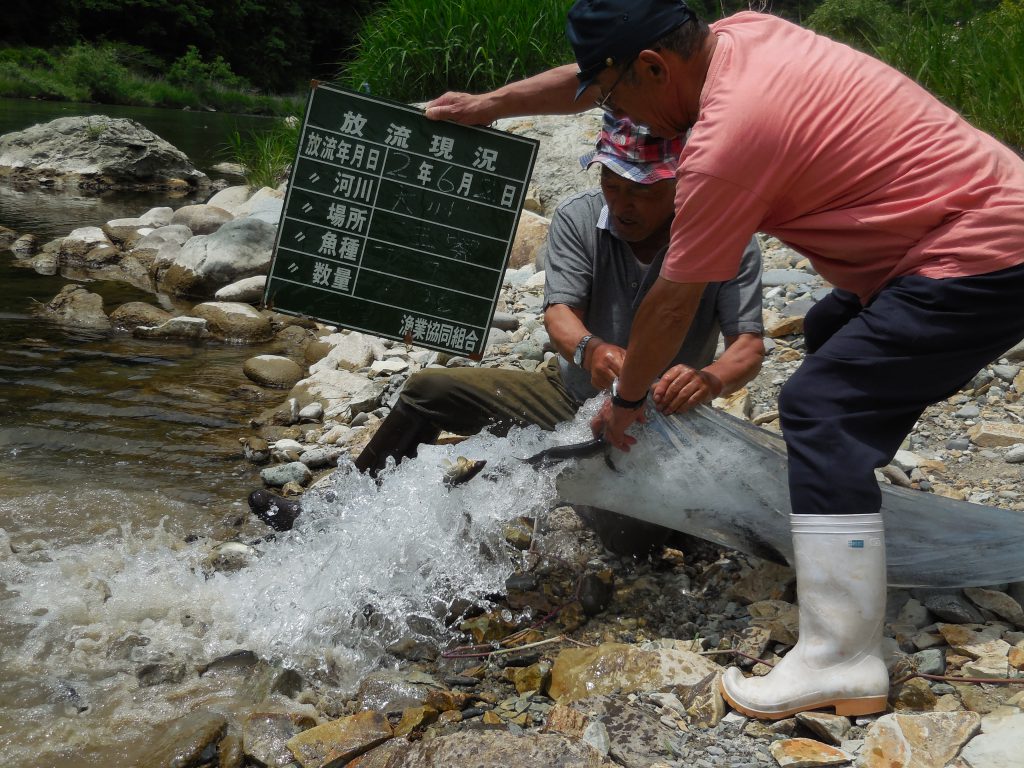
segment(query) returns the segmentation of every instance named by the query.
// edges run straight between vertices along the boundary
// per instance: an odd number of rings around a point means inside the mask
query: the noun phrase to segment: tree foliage
[[[383,0],[272,0],[52,0],[44,4],[38,0],[6,0],[0,32],[0,45],[29,45],[44,48],[71,46],[80,41],[130,43],[155,55],[154,72],[185,55],[192,46],[206,63],[222,58],[234,72],[260,88],[276,91],[290,91],[304,87],[311,77],[324,77],[333,72],[352,44],[361,18]]]

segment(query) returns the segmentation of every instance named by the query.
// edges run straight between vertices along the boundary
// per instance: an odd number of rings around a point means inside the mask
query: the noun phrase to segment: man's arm
[[[583,310],[563,304],[551,304],[545,311],[544,322],[552,343],[560,355],[572,363],[576,347],[582,338],[590,332],[584,323],[584,314]],[[593,386],[600,390],[610,387],[612,380],[619,374],[626,350],[595,335],[587,345],[582,367],[590,373]]]
[[[662,413],[669,414],[690,410],[699,404],[709,402],[717,397],[729,395],[738,390],[757,375],[762,365],[765,353],[761,334],[745,333],[725,338],[726,349],[717,360],[699,371],[684,365],[677,365],[667,371],[656,384],[652,392],[654,403]]]
[[[626,400],[637,400],[645,397],[654,379],[670,364],[683,342],[698,308],[705,283],[676,283],[659,276],[641,304],[634,319],[626,356],[619,378],[619,396]],[[642,408],[632,410],[614,406],[609,399],[591,422],[595,435],[602,435],[617,448],[627,450],[636,439],[624,433],[642,415]]]
[[[427,103],[425,107],[425,116],[430,119],[447,120],[470,125],[488,125],[496,119],[524,115],[553,114],[572,114],[589,109],[593,104],[598,90],[595,85],[589,89],[594,95],[586,92],[576,101],[575,96],[579,83],[576,75],[579,70],[576,64],[569,64],[551,69],[529,78],[511,83],[488,93],[476,94],[449,92]]]

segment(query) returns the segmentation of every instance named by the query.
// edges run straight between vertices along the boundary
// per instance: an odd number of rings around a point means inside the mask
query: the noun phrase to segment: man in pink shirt
[[[800,642],[766,677],[746,678],[733,668],[723,678],[723,694],[734,707],[753,716],[780,718],[805,709],[833,706],[838,714],[856,715],[885,710],[889,682],[880,649],[886,596],[884,529],[874,468],[887,464],[926,406],[949,396],[1024,336],[1024,162],[993,138],[979,131],[903,75],[870,57],[772,16],[744,12],[708,27],[680,0],[576,0],[566,28],[578,62],[480,96],[449,93],[428,105],[427,116],[473,122],[532,112],[572,112],[594,103],[669,137],[690,130],[677,173],[676,211],[669,250],[658,280],[636,314],[625,360],[610,397],[594,421],[594,430],[625,451],[636,439],[625,432],[639,418],[649,393],[656,403],[672,395],[671,386],[654,380],[679,336],[685,333],[705,283],[734,276],[743,244],[757,231],[773,234],[806,256],[836,288],[804,320],[808,357],[783,388],[778,406],[789,453],[789,479],[800,620]]]

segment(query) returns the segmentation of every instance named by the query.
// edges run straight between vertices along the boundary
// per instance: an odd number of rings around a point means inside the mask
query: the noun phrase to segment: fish
[[[786,449],[782,437],[704,404],[688,412],[667,416],[649,408],[646,421],[632,432],[638,439],[628,452],[612,451],[615,471],[611,470],[595,441],[548,449],[527,460],[533,465],[556,473],[555,486],[560,503],[598,507],[688,534],[758,557],[793,563]],[[952,588],[1024,581],[1024,513],[953,499],[881,483],[883,517],[886,528],[888,580],[891,586]],[[589,416],[581,414],[573,430],[589,429]]]
[[[446,460],[446,466],[442,475],[442,484],[449,490],[465,483],[472,479],[483,470],[487,463],[487,460],[472,460],[459,455],[454,462]]]
[[[601,436],[593,439],[576,443],[551,446],[531,456],[520,460],[535,467],[549,466],[570,459],[586,458],[603,452],[607,458],[609,446]]]

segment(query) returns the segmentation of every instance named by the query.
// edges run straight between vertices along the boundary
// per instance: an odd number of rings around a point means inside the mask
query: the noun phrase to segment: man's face
[[[613,221],[616,234],[626,242],[640,242],[658,233],[669,225],[674,213],[674,180],[670,179],[649,184],[642,184],[624,178],[602,165],[601,172],[601,187]]]
[[[679,105],[655,83],[646,82],[642,74],[645,70],[644,61],[630,63],[626,68],[619,70],[609,67],[598,76],[597,83],[599,89],[598,106],[616,118],[628,117],[636,124],[647,126],[653,136],[669,139],[686,132],[693,122],[679,113]]]

